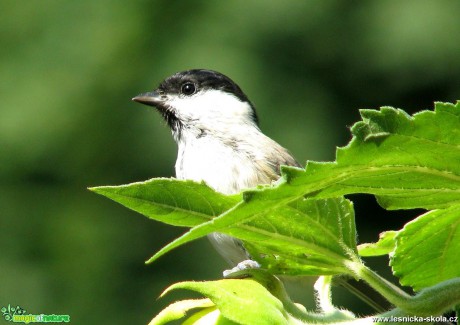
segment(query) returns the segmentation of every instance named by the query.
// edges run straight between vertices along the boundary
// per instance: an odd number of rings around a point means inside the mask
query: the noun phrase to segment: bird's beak
[[[133,101],[141,103],[147,105],[157,107],[161,107],[167,99],[166,96],[157,91],[151,91],[153,92],[149,92],[141,94],[132,98]]]

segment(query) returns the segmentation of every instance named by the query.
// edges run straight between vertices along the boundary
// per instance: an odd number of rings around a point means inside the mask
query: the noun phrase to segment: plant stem
[[[422,290],[414,296],[412,296],[403,291],[365,266],[359,259],[347,262],[346,266],[355,273],[357,277],[367,282],[373,288],[388,300],[392,304],[410,314],[420,316],[431,316],[440,315],[445,312],[452,310],[460,303],[460,278],[455,278],[441,282],[431,287],[426,288]]]
[[[405,305],[411,298],[411,296],[387,280],[383,278],[367,267],[361,262],[354,262],[352,269],[358,277],[365,281],[373,288],[388,300],[392,305],[398,306]]]
[[[334,309],[331,299],[331,288],[332,276],[320,276],[316,282],[315,281],[314,288],[316,292],[317,305],[322,312],[328,312]]]

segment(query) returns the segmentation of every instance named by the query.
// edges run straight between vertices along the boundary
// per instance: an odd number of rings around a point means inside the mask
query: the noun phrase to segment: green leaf
[[[238,325],[238,324],[223,317],[218,309],[214,308],[214,310],[209,309],[203,309],[195,313],[185,320],[181,325],[197,325],[201,324],[208,325]]]
[[[336,254],[336,263],[331,265],[329,259],[332,255],[322,250],[316,250],[321,257],[313,255],[311,259],[305,241],[295,241],[299,238],[304,239],[303,229],[293,236],[289,226],[301,224],[304,219],[298,223],[287,217],[286,209],[305,197],[320,198],[356,193],[371,193],[379,196],[380,203],[389,208],[444,208],[460,201],[460,105],[436,103],[436,112],[425,111],[411,117],[402,111],[391,108],[383,108],[379,111],[362,110],[363,121],[356,124],[353,128],[354,138],[348,146],[337,151],[337,163],[309,163],[305,171],[297,168],[287,167],[282,168],[283,178],[277,184],[244,192],[244,201],[211,222],[200,225],[167,246],[155,255],[151,261],[174,248],[187,242],[203,236],[212,231],[220,231],[247,241],[246,247],[261,249],[256,242],[269,242],[277,246],[283,246],[281,257],[292,246],[295,253],[303,250],[304,256],[299,255],[289,256],[284,269],[281,261],[275,266],[265,263],[269,267],[285,272],[312,274],[316,272],[343,272],[339,265],[346,258],[346,254]],[[266,226],[274,230],[256,229],[263,224],[257,222],[276,215],[283,216],[285,222],[275,219],[268,219]],[[276,261],[278,257],[268,244],[259,253],[273,256]],[[252,227],[246,227],[247,223],[252,226],[251,221],[258,223]],[[305,265],[308,270],[299,268],[298,264]],[[319,230],[315,236],[323,235]]]
[[[255,259],[265,268],[269,269],[276,274],[305,274],[312,275],[346,273],[350,271],[344,266],[344,261],[350,258],[350,253],[356,251],[354,213],[352,202],[343,198],[321,200],[301,198],[286,205],[272,206],[265,201],[254,199],[247,203],[242,203],[220,216],[207,223],[201,224],[166,246],[151,258],[148,263],[153,261],[174,248],[195,239],[216,231],[228,234],[244,241],[246,247]],[[246,219],[240,219],[241,214],[248,214],[253,217]]]
[[[102,187],[94,190],[152,218],[175,225],[194,227],[190,231],[155,254],[151,261],[176,247],[214,231],[218,231],[242,239],[254,258],[275,273],[323,275],[349,272],[344,263],[356,252],[354,221],[352,205],[340,196],[355,193],[367,193],[376,195],[381,205],[388,209],[407,209],[412,208],[443,209],[460,204],[460,103],[452,104],[436,103],[434,112],[426,111],[410,116],[401,110],[383,106],[379,111],[361,110],[362,120],[352,127],[353,139],[346,147],[338,149],[336,162],[330,163],[309,162],[305,170],[292,167],[282,167],[282,179],[274,184],[246,191],[240,196],[226,196],[215,192],[203,184],[162,179],[119,187]],[[439,229],[443,237],[448,229]]]
[[[165,291],[162,296],[175,289],[188,289],[199,293],[207,297],[214,303],[221,313],[223,317],[239,324],[289,324],[289,316],[285,311],[282,302],[271,294],[269,291],[256,281],[249,279],[227,279],[225,280],[203,282],[185,282],[174,284]]]
[[[364,257],[377,256],[385,255],[390,253],[394,250],[395,246],[395,237],[398,232],[396,231],[387,231],[379,234],[379,241],[375,243],[367,243],[358,245],[358,249],[359,255]]]
[[[410,286],[416,290],[432,286],[442,281],[456,277],[460,277],[460,269],[457,255],[460,251],[460,206],[456,205],[448,209],[431,211],[408,223],[396,236],[396,249],[390,261],[394,274],[400,278],[401,284]]]
[[[241,195],[228,196],[216,192],[204,184],[200,184],[192,181],[184,181],[175,179],[161,178],[119,186],[106,186],[90,188],[90,190],[97,193],[105,196],[119,203],[152,219],[176,226],[182,226],[191,227],[210,220],[212,217],[217,216],[229,209],[241,200]]]
[[[378,195],[380,203],[389,208],[441,208],[460,202],[460,134],[460,104],[455,105],[436,103],[436,112],[425,111],[411,117],[402,111],[391,108],[383,108],[379,111],[361,110],[363,121],[356,124],[352,129],[354,137],[350,145],[337,151],[337,163],[309,163],[305,171],[297,168],[284,167],[282,171],[284,178],[274,186],[244,192],[245,201],[211,222],[195,228],[156,254],[152,260],[160,256],[171,249],[189,241],[203,236],[212,231],[220,231],[252,243],[246,246],[261,249],[255,242],[270,242],[279,247],[278,237],[282,235],[281,240],[287,244],[283,249],[297,246],[299,250],[293,249],[295,255],[289,258],[292,263],[284,266],[292,272],[301,272],[297,264],[305,265],[305,258],[295,253],[303,251],[305,257],[310,257],[305,245],[296,245],[297,235],[292,236],[290,240],[286,240],[286,234],[293,232],[289,228],[292,219],[284,218],[287,214],[286,209],[306,196],[318,198],[344,195],[354,193],[369,193]],[[262,220],[273,215],[281,215],[287,222],[269,219],[267,226],[275,230],[267,233],[259,230],[260,239],[256,236],[248,237],[244,230],[249,230],[256,234],[254,230],[263,224],[259,223],[250,228],[236,230],[234,226],[246,225],[247,222]],[[316,271],[320,271],[323,262],[323,269],[331,269],[326,260],[313,254],[311,261],[318,262]],[[277,258],[277,251],[272,251],[270,246],[266,245],[260,253]],[[339,253],[339,263],[343,261],[344,255]],[[282,269],[281,263],[277,264],[278,271]],[[324,251],[317,250],[322,256]],[[300,239],[305,235],[300,232]]]
[[[453,104],[436,103],[435,112],[423,111],[411,117],[401,110],[385,107],[379,111],[361,110],[363,121],[356,123],[352,128],[353,138],[348,146],[338,149],[336,163],[308,163],[305,172],[287,167],[283,169],[286,178],[291,186],[302,188],[301,192],[322,197],[336,196],[354,193],[368,193],[377,195],[381,205],[388,209],[426,208],[426,209],[443,208],[460,202],[460,129],[460,103]]]
[[[330,281],[322,281],[322,288],[318,289],[322,294],[321,310],[317,312],[308,310],[302,305],[291,301],[282,282],[276,277],[261,269],[248,269],[248,270],[232,273],[233,279],[207,282],[187,282],[176,284],[165,290],[162,297],[170,291],[178,288],[194,290],[208,297],[215,305],[209,306],[204,299],[203,308],[186,319],[183,324],[215,324],[219,325],[240,324],[314,324],[318,323],[325,324],[336,324],[347,320],[351,325],[356,319],[352,313],[333,307],[330,303]],[[193,308],[200,307],[201,303],[188,300],[178,303],[173,303],[160,313],[150,324],[162,324],[166,321],[175,320],[184,317],[186,312]]]
[[[209,313],[215,310],[215,305],[208,299],[197,299],[193,300],[184,300],[175,302],[171,304],[160,312],[148,325],[158,325],[162,324],[183,318],[187,315],[187,313],[194,309],[200,308],[205,310],[206,313]]]

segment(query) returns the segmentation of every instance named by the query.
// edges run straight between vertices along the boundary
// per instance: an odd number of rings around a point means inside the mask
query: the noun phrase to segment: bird
[[[193,69],[176,73],[165,79],[155,90],[135,96],[132,101],[155,107],[162,116],[170,128],[178,149],[175,171],[177,179],[204,182],[216,191],[225,194],[235,194],[258,185],[271,183],[280,178],[280,165],[301,167],[299,163],[294,159],[290,152],[261,131],[255,107],[239,86],[231,79],[225,75],[216,71],[205,69]],[[234,269],[224,271],[224,275],[242,269],[258,266],[245,249],[241,241],[221,233],[213,233],[207,236],[215,248]]]
[[[175,73],[163,80],[155,90],[137,95],[132,100],[155,108],[162,116],[170,128],[178,149],[175,171],[177,179],[204,182],[218,192],[229,195],[238,193],[246,189],[274,182],[280,178],[282,166],[302,167],[289,151],[261,131],[255,107],[239,86],[231,79],[225,75],[216,71],[205,69],[193,69]],[[233,268],[224,271],[224,277],[230,276],[236,272],[250,268],[257,268],[261,266],[249,255],[241,241],[228,235],[216,232],[207,235],[214,247]],[[362,288],[361,284],[339,278],[336,281],[349,290],[378,311],[386,310],[385,302],[378,298],[369,297],[368,290]]]

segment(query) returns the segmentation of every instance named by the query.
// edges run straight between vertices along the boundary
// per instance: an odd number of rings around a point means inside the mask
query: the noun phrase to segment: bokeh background
[[[178,293],[157,301],[159,293],[171,283],[183,280],[217,279],[226,265],[204,239],[178,249],[148,267],[142,263],[157,250],[184,231],[149,220],[87,190],[89,186],[122,184],[162,176],[173,177],[176,149],[168,129],[155,111],[130,101],[133,96],[153,88],[164,78],[177,71],[192,68],[211,68],[227,74],[239,84],[257,107],[263,131],[289,149],[300,160],[333,160],[336,146],[346,145],[350,138],[348,127],[359,119],[358,109],[393,105],[411,113],[424,109],[432,109],[434,101],[454,101],[460,98],[460,1],[294,1],[120,1],[2,0],[0,8],[0,305],[19,305],[32,314],[69,314],[74,324],[145,324],[162,308],[175,298],[194,296],[188,292]],[[356,197],[357,221],[361,242],[375,240],[379,231],[398,228],[411,218],[411,212],[387,213],[378,208],[372,197]],[[354,304],[357,311],[365,313],[370,310],[340,290],[337,303],[347,305]],[[390,276],[385,259],[367,261],[386,276]],[[309,287],[295,293],[299,301],[312,306]]]

